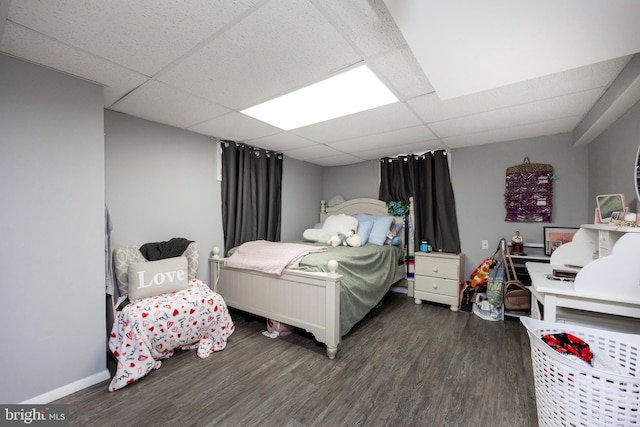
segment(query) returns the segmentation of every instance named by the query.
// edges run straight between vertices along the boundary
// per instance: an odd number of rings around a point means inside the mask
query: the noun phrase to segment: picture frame
[[[596,224],[605,223],[609,223],[613,220],[620,219],[613,216],[619,217],[621,211],[623,215],[630,210],[626,205],[625,197],[624,194],[605,194],[596,196],[596,206],[594,222]]]
[[[575,234],[579,229],[579,227],[544,227],[544,241],[545,255],[549,256],[560,246],[564,244],[568,243],[572,241]]]

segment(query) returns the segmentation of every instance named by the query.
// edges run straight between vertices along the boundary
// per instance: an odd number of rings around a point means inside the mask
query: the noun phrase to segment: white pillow
[[[358,224],[358,220],[354,216],[350,216],[343,214],[338,215],[332,215],[325,219],[323,226],[321,230],[320,237],[318,241],[325,242],[338,233],[348,234],[352,230],[357,230]]]
[[[332,207],[336,206],[345,202],[345,200],[343,196],[338,194],[338,195],[333,196],[327,203],[327,207]]]
[[[130,301],[135,301],[144,298],[186,289],[188,286],[188,265],[187,258],[183,256],[154,261],[137,263],[130,264],[128,270],[128,293]]]
[[[308,241],[317,242],[321,242],[320,238],[322,233],[322,229],[313,228],[311,229],[306,229],[303,233],[303,240]]]

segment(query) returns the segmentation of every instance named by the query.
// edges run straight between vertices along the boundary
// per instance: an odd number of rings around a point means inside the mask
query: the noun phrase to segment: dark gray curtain
[[[225,245],[225,254],[232,248],[248,241],[259,240],[280,241],[281,228],[281,189],[283,157],[280,153],[276,153],[228,141],[221,141],[222,153],[222,216]]]
[[[460,253],[460,241],[457,220],[455,200],[450,178],[446,152],[440,151],[418,155],[401,156],[396,158],[381,158],[381,175],[379,195],[380,200],[387,201],[402,201],[409,202],[409,197],[413,196],[414,200],[415,220],[414,229],[416,246],[423,240],[427,240],[432,246],[434,251]]]

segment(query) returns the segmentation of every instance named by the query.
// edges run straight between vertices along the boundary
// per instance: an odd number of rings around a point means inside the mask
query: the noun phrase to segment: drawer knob
[[[436,272],[438,272],[438,267],[433,267],[433,271]]]
[[[434,289],[437,289],[438,287],[439,286],[435,283],[432,285]]]

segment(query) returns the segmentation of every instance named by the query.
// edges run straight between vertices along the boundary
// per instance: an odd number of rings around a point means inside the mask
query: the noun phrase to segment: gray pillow
[[[188,265],[187,258],[183,256],[154,261],[137,263],[130,264],[128,270],[128,288],[130,301],[134,301],[148,297],[181,290],[188,288]]]

